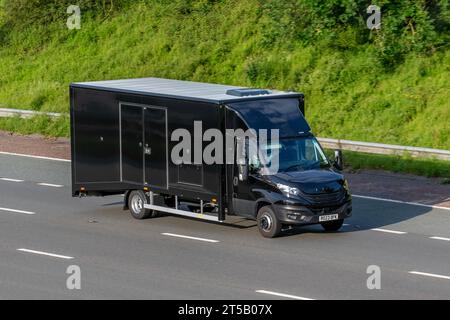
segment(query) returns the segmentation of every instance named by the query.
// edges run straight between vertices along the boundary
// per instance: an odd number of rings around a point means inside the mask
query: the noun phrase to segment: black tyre
[[[146,197],[143,191],[137,190],[135,190],[130,193],[128,200],[128,205],[132,216],[136,219],[140,220],[149,218],[154,216],[155,215],[153,210],[145,209],[143,205],[147,203],[147,201]]]
[[[338,231],[342,226],[344,222],[344,219],[340,219],[340,220],[331,221],[322,223],[321,224],[325,231],[329,231],[330,232],[334,231]]]
[[[278,236],[281,232],[282,225],[276,216],[274,212],[270,206],[266,206],[261,208],[258,212],[257,218],[257,222],[259,231],[263,237],[269,238],[273,238]]]

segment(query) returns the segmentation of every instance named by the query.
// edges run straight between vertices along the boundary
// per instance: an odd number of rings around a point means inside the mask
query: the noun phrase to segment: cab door
[[[237,160],[237,154],[240,153],[240,156],[248,160],[248,143],[243,142],[235,138],[233,150],[226,150],[227,154],[233,152],[233,164],[227,164],[228,194],[228,203],[233,213],[240,216],[250,217],[254,217],[254,211],[256,202],[252,190],[255,186],[257,182],[253,176],[242,171],[243,167],[238,165]],[[227,129],[241,129],[245,131],[247,130],[245,123],[237,116],[235,112],[228,110],[226,121],[226,125]],[[247,175],[248,179],[242,179]]]

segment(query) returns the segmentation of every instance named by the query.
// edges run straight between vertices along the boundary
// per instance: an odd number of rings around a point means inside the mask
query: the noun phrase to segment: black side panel
[[[142,121],[143,117],[143,107],[137,106],[122,104],[121,107],[121,134],[122,156],[122,181],[141,184],[143,184],[143,125]]]
[[[221,189],[222,164],[193,166],[198,172],[192,177],[190,168],[177,165],[171,161],[171,150],[179,141],[171,141],[172,132],[179,128],[187,129],[194,136],[194,121],[202,121],[203,131],[213,128],[224,129],[218,105],[201,102],[189,101],[165,97],[71,87],[71,129],[73,178],[72,183],[72,194],[77,197],[82,187],[89,194],[118,194],[131,189],[144,188],[146,179],[153,191],[187,198],[209,201],[213,198],[221,200],[221,191],[225,192],[225,188]],[[145,142],[150,145],[155,135],[147,131],[150,138],[144,139],[145,127],[152,132],[154,126],[162,124],[157,122],[146,126],[144,119],[144,108],[162,108],[167,109],[167,119],[168,168],[169,186],[156,171],[162,172],[163,166],[152,164],[153,158],[145,159]],[[154,160],[163,165],[165,152],[154,151],[153,147],[151,151],[162,157]],[[125,117],[122,122],[120,106],[131,107],[124,111]],[[146,161],[150,164],[147,177],[145,173]],[[129,148],[131,152],[122,150],[125,155],[124,159],[120,148]],[[124,137],[121,136],[120,125],[124,126]],[[139,107],[141,111],[139,119],[138,112]],[[157,140],[164,140],[160,135]],[[205,147],[211,142],[204,142]],[[139,141],[143,143],[142,147],[139,146]],[[166,148],[163,143],[160,148]]]
[[[169,157],[174,146],[180,142],[176,141],[171,141],[170,137],[173,131],[180,128],[185,129],[191,133],[191,148],[189,151],[191,163],[177,165],[170,160],[169,164],[170,187],[179,187],[188,190],[203,190],[215,193],[219,193],[220,179],[220,165],[207,165],[199,163],[194,164],[195,142],[194,122],[201,121],[202,129],[202,133],[211,128],[219,128],[219,107],[202,103],[197,103],[184,101],[177,104],[178,105],[170,104],[163,105],[168,107],[169,127]],[[210,142],[203,142],[204,149]],[[199,140],[203,139],[200,135]]]
[[[159,187],[167,190],[168,184],[167,141],[167,120],[166,109],[148,107],[144,109],[145,125],[145,149],[144,147],[145,155],[145,183],[151,186]]]
[[[119,162],[120,158],[119,131],[119,109],[114,97],[111,93],[75,89],[72,93],[72,143],[73,179],[74,183],[79,184],[85,184],[91,182],[120,182],[120,166]]]
[[[178,182],[180,183],[200,186],[201,188],[204,184],[203,179],[203,167],[202,165],[190,164],[182,164],[178,166],[179,173],[178,171]]]

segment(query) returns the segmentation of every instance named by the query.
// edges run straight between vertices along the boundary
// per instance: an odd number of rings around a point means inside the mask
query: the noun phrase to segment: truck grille
[[[311,194],[303,193],[303,197],[308,201],[315,207],[320,206],[331,206],[341,204],[345,197],[345,191],[343,190],[338,190],[340,191],[329,193]]]

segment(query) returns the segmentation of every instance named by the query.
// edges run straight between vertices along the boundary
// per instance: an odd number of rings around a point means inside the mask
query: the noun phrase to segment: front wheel
[[[144,192],[139,190],[135,190],[130,193],[128,200],[128,206],[132,216],[136,219],[140,220],[149,218],[155,216],[155,214],[153,210],[148,209],[144,208],[144,204],[148,203],[147,202]]]
[[[321,223],[321,225],[325,231],[334,232],[332,231],[337,231],[342,227],[344,220],[345,219],[341,219],[339,220],[332,221]]]
[[[273,238],[278,236],[281,232],[282,225],[276,216],[274,212],[270,206],[264,206],[258,211],[257,220],[258,227],[259,231],[263,237],[269,238]]]

